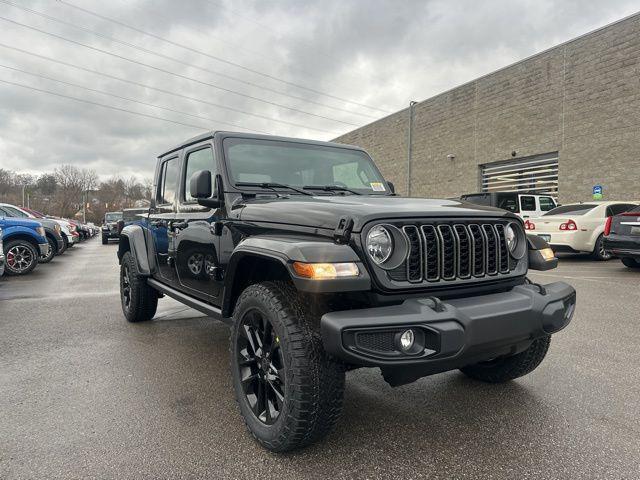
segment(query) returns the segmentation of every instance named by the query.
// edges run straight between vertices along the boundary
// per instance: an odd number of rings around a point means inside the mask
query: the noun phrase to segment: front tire
[[[108,237],[104,235],[102,235],[102,245],[107,245],[108,243]]]
[[[550,334],[536,340],[524,351],[513,356],[501,358],[465,367],[460,369],[467,376],[474,379],[489,383],[503,383],[523,376],[531,372],[537,368],[545,357],[550,345]]]
[[[300,296],[292,285],[282,282],[264,282],[247,287],[238,299],[233,316],[234,324],[231,336],[231,365],[234,391],[244,422],[255,439],[263,446],[271,451],[282,452],[304,447],[324,437],[337,421],[342,409],[346,369],[324,351],[318,329],[319,317]]]
[[[595,247],[592,253],[593,258],[597,260],[603,261],[607,261],[612,258],[612,254],[604,249],[604,245],[603,241],[605,237],[601,234],[598,238],[596,242]]]
[[[640,269],[640,261],[637,260],[633,258],[621,258],[621,261],[626,267],[634,269]]]
[[[16,276],[25,275],[31,272],[38,264],[39,254],[36,248],[28,241],[20,239],[16,239],[8,242],[4,246],[4,250],[6,258],[5,269],[6,274],[10,276]]]
[[[146,278],[138,273],[137,265],[135,260],[130,251],[126,251],[122,258],[120,272],[120,291],[122,310],[128,322],[135,323],[151,320],[156,313],[158,298],[158,293],[146,283]]]

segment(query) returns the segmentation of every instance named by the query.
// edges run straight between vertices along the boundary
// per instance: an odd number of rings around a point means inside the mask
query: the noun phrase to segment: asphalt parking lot
[[[39,267],[31,276],[0,280],[0,479],[39,478],[379,478],[603,478],[622,479],[638,478],[640,467],[640,314],[640,272],[629,271],[618,260],[600,264],[583,257],[563,258],[558,270],[531,275],[536,281],[549,282],[564,278],[578,290],[578,310],[570,327],[554,337],[549,355],[540,367],[529,376],[502,386],[480,384],[454,372],[438,375],[393,390],[374,369],[349,372],[344,414],[336,429],[325,441],[299,452],[279,456],[262,450],[249,436],[236,409],[228,372],[228,328],[168,299],[161,300],[156,321],[144,324],[126,324],[120,311],[115,243],[104,247],[95,238],[70,250],[67,257]]]

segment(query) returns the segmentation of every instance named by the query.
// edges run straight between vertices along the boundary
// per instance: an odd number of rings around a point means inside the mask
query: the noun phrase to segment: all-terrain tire
[[[550,345],[551,336],[547,335],[536,340],[524,351],[513,356],[496,359],[488,362],[483,362],[459,369],[467,376],[474,379],[489,383],[503,383],[523,376],[531,372],[538,367],[545,357]]]
[[[5,262],[5,273],[9,276],[16,276],[25,275],[31,272],[38,264],[39,253],[34,245],[32,245],[29,241],[20,239],[11,240],[4,244]]]
[[[345,369],[343,364],[330,357],[324,350],[319,331],[319,313],[304,300],[292,285],[286,282],[263,282],[246,287],[238,299],[234,310],[230,349],[232,375],[235,394],[244,422],[251,433],[260,444],[271,451],[281,452],[297,449],[313,443],[324,437],[336,423],[342,411],[345,381]],[[256,310],[270,322],[281,352],[285,382],[281,410],[274,424],[268,425],[254,413],[242,385],[239,346],[242,325],[247,314]]]
[[[127,321],[134,323],[151,320],[155,314],[157,309],[158,297],[157,291],[148,285],[145,277],[139,274],[136,262],[130,251],[126,251],[122,258],[120,272],[120,292],[122,309]]]
[[[628,258],[621,258],[621,261],[626,267],[634,269],[640,269],[640,261],[636,260],[637,259],[626,257]]]
[[[103,245],[107,245],[108,243],[108,237],[107,237],[104,235],[102,235],[102,243]]]
[[[604,237],[602,233],[598,238],[595,245],[594,249],[592,253],[592,257],[597,260],[604,261],[610,260],[612,257],[611,253],[604,250],[603,245]]]

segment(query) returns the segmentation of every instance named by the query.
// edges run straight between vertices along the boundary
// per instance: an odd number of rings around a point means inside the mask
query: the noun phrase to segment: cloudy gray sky
[[[155,156],[166,147],[208,129],[245,130],[326,140],[406,106],[410,100],[421,100],[638,11],[638,1],[518,0],[430,0],[414,1],[370,0],[37,0],[0,0],[0,168],[35,173],[51,170],[61,162],[94,169],[103,177],[151,174]]]

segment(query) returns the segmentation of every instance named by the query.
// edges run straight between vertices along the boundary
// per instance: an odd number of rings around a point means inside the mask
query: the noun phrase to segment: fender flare
[[[284,267],[297,290],[312,293],[324,293],[358,291],[369,291],[371,287],[371,280],[366,268],[354,250],[348,245],[334,243],[331,239],[321,240],[316,238],[283,236],[261,235],[250,237],[244,240],[236,247],[227,264],[224,281],[224,291],[222,305],[223,316],[230,316],[232,299],[239,293],[234,291],[240,261],[250,256],[276,262]],[[324,280],[312,280],[297,276],[291,265],[296,261],[308,263],[321,262],[334,263],[353,262],[358,265],[360,272],[359,277]]]
[[[46,242],[46,237],[42,237],[36,233],[33,229],[27,227],[15,225],[10,225],[2,228],[3,236],[3,242],[5,243],[11,240],[14,236],[28,237],[28,242],[29,240],[35,247],[38,251],[38,245],[42,243],[40,239],[44,239]]]
[[[117,255],[120,263],[125,252],[130,251],[134,258],[138,268],[138,272],[142,275],[147,276],[151,276],[151,268],[148,256],[145,236],[143,228],[139,225],[129,225],[124,227],[120,234],[119,245]]]

